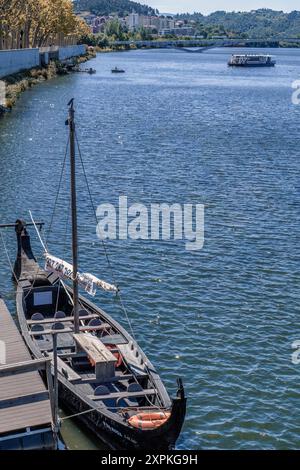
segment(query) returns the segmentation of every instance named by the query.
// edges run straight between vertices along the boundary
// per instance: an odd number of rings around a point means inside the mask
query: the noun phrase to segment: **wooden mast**
[[[78,238],[77,215],[76,183],[76,165],[75,158],[76,154],[75,149],[75,122],[74,117],[75,113],[74,108],[74,98],[68,103],[69,109],[69,118],[68,122],[70,134],[70,158],[71,180],[71,201],[72,223],[72,235],[73,277],[73,291],[74,313],[74,327],[75,333],[79,333],[80,330],[79,325],[79,293],[77,273],[78,273]]]

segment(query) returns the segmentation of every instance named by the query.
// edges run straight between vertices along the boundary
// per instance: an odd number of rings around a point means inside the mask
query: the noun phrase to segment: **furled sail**
[[[44,255],[45,257],[45,270],[48,272],[56,273],[60,278],[65,279],[72,280],[74,279],[73,266],[67,262],[50,254],[46,252]],[[104,281],[99,279],[93,275],[89,273],[77,273],[78,282],[90,295],[95,296],[96,292],[96,288],[99,287],[104,290],[108,292],[118,292],[118,288],[115,286]]]
[[[99,279],[93,275],[89,273],[84,273],[80,275],[79,276],[79,281],[81,285],[87,284],[85,290],[91,294],[91,295],[95,295],[96,291],[96,287],[99,287],[104,290],[108,292],[117,292],[118,288],[115,286],[104,281]]]

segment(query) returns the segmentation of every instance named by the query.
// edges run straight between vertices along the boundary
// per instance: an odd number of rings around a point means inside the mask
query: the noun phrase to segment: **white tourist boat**
[[[270,55],[258,54],[233,54],[229,60],[228,64],[229,66],[252,67],[272,67],[276,65],[276,61],[274,57]]]

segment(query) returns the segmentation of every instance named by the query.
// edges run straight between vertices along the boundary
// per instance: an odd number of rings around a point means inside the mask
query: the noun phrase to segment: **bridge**
[[[272,37],[270,38],[258,38],[244,39],[240,38],[230,39],[198,39],[198,38],[187,40],[162,40],[130,41],[118,41],[110,42],[110,46],[115,47],[129,47],[133,46],[139,48],[154,48],[177,49],[183,50],[187,52],[192,52],[187,48],[199,48],[197,52],[203,52],[206,50],[219,47],[249,47],[252,45],[261,45],[263,47],[279,47],[280,43],[284,42],[289,43],[300,44],[300,38],[284,38]]]

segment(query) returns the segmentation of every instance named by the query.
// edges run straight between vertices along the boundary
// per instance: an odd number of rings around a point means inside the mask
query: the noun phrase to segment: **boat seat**
[[[34,321],[39,321],[44,320],[44,315],[38,312],[36,313],[35,313],[31,316],[31,320]]]
[[[90,320],[88,324],[89,327],[99,326],[103,324],[102,323],[100,319],[99,318],[95,318],[95,319]]]
[[[128,398],[132,398],[136,397],[137,398],[141,398],[145,396],[155,395],[157,390],[153,389],[146,389],[148,390],[143,390],[136,392],[127,392],[129,391],[121,392],[113,392],[107,395],[95,396],[97,395],[90,395],[87,397],[91,400],[96,401],[103,400],[111,398],[119,399]]]
[[[85,317],[89,316],[89,312],[87,310],[81,309],[80,309],[78,313],[79,313],[79,317]]]
[[[132,383],[128,385],[127,391],[131,393],[132,392],[138,392],[143,391],[143,389],[140,384],[136,383]]]
[[[98,321],[97,324],[90,325],[89,323],[87,326],[81,326],[80,330],[83,331],[87,331],[91,332],[96,331],[107,331],[110,327],[111,326],[107,323],[102,323],[99,319],[99,323]]]
[[[81,326],[80,329],[81,332],[87,332],[102,331],[103,329],[103,325],[99,325],[101,326],[95,326],[91,327],[87,326]],[[74,329],[70,327],[67,328],[59,330],[61,334],[65,333],[74,333]],[[52,334],[54,330],[50,329],[46,329],[48,330],[44,330],[43,334],[46,335]],[[37,335],[35,334],[38,334],[31,330],[30,334],[33,336]]]
[[[108,387],[104,385],[101,385],[97,387],[94,392],[95,396],[103,397],[107,397],[105,399],[105,406],[108,408],[115,408],[117,404],[115,398],[111,398],[110,393],[110,391]]]
[[[74,317],[72,316],[68,317],[60,318],[57,319],[52,317],[53,318],[47,318],[43,320],[32,320],[32,319],[27,321],[27,324],[41,323],[42,324],[49,324],[53,323],[57,320],[59,320],[61,322],[72,322],[74,321]],[[89,315],[85,317],[80,319],[85,320],[90,320],[94,318],[98,318],[98,316],[96,315]]]
[[[44,327],[40,324],[34,324],[31,329],[30,334],[35,336],[36,339],[42,339],[44,334]]]
[[[97,396],[110,395],[110,392],[107,386],[103,385],[101,385],[97,387],[96,388],[94,392],[94,395]]]
[[[127,388],[127,392],[132,393],[142,392],[143,390],[143,389],[140,384],[139,384],[135,382],[130,384],[129,384]],[[124,397],[122,398],[117,400],[117,407],[120,403],[119,404],[120,400],[125,400],[126,405],[128,406],[132,406],[136,405],[136,400],[131,400],[130,397]],[[137,397],[133,397],[133,399],[135,398],[139,398]]]
[[[39,324],[36,324],[32,326],[31,331],[34,332],[44,332],[44,328],[43,325]]]
[[[62,311],[57,311],[54,316],[54,319],[62,319],[66,318],[66,314]]]
[[[53,330],[63,330],[65,329],[65,325],[63,323],[57,322],[53,324],[51,328]]]
[[[108,378],[102,381],[96,380],[96,376],[82,379],[82,383],[87,384],[103,385],[108,384],[113,384],[119,382],[128,381],[134,379],[134,376],[131,374],[126,374],[122,375],[117,375],[113,377]]]

